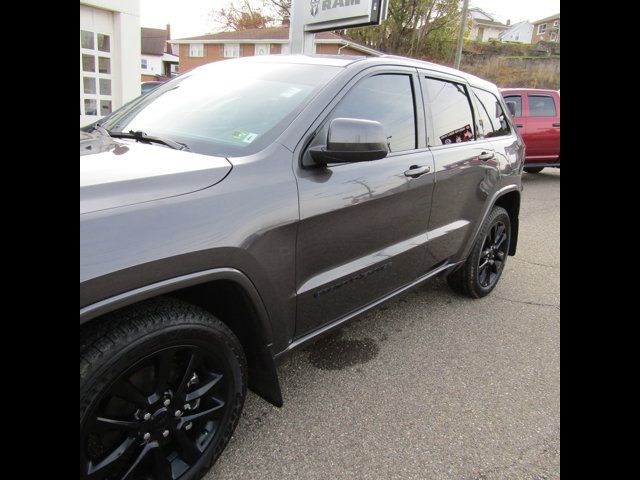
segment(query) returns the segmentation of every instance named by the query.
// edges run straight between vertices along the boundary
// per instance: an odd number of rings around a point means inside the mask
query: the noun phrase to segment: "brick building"
[[[181,39],[169,40],[172,45],[179,47],[179,58],[180,72],[183,73],[204,64],[226,59],[248,56],[289,53],[289,26],[267,28],[253,29],[231,32],[225,32]],[[378,56],[382,53],[330,32],[322,32],[315,35],[315,49],[317,54],[367,55],[372,56]]]
[[[535,44],[541,41],[547,41],[560,43],[560,14],[558,14],[533,22],[534,27],[533,34],[532,43]]]

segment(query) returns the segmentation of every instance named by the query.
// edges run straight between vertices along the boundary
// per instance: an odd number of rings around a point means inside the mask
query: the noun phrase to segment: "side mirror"
[[[326,147],[322,146],[314,147],[309,150],[311,156],[316,164],[324,166],[333,163],[345,163],[369,161],[381,159],[387,156],[388,152],[387,138],[382,124],[376,121],[348,118],[336,118],[331,121],[328,132]]]
[[[517,106],[516,102],[512,101],[508,101],[507,100],[506,105],[512,117],[515,117],[516,115]]]

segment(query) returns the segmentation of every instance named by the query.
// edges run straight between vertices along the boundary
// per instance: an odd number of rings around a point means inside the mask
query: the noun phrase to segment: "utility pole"
[[[466,19],[468,7],[468,0],[464,0],[459,36],[456,51],[455,59],[454,64],[454,68],[459,69],[460,66],[462,50],[464,35],[466,27]]]

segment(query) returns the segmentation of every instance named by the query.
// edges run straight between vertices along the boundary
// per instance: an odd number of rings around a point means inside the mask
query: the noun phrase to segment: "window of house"
[[[522,99],[520,95],[510,95],[504,97],[506,103],[507,102],[514,102],[516,105],[516,112],[514,116],[516,118],[521,118],[522,116]]]
[[[111,113],[113,100],[112,95],[111,56],[111,49],[110,34],[81,30],[80,50],[80,59],[81,63],[80,114],[87,116],[101,116]]]
[[[383,74],[366,78],[354,86],[343,98],[325,122],[324,131],[316,137],[326,143],[326,135],[330,121],[334,118],[353,118],[377,121],[383,125],[387,138],[387,142],[390,152],[396,152],[416,149],[416,124],[412,81],[410,75],[396,74]]]
[[[541,35],[545,33],[546,31],[547,24],[546,23],[544,24],[540,24],[538,28],[538,35]]]
[[[553,27],[557,27],[559,24],[559,20],[555,20],[553,23]]]
[[[491,93],[481,89],[475,88],[471,88],[476,98],[477,109],[478,111],[480,128],[484,137],[487,138],[509,135],[511,131],[504,112],[500,103],[497,97]]]
[[[256,56],[261,55],[266,55],[270,54],[270,44],[256,44],[255,47],[255,54]]]
[[[470,141],[475,139],[473,114],[467,91],[464,85],[444,80],[432,78],[424,78],[426,94],[427,109],[430,113],[433,126],[434,138],[428,139],[429,146],[435,146]]]
[[[190,44],[189,47],[189,56],[192,57],[203,57],[204,55],[204,45],[202,44]]]
[[[533,117],[556,117],[556,109],[554,101],[551,96],[541,95],[528,95],[528,116]]]
[[[557,32],[551,32],[550,36],[550,40],[552,41],[556,41],[557,39]]]
[[[240,57],[240,44],[224,44],[224,58],[236,58]]]
[[[148,68],[148,60],[143,58],[142,60],[141,58],[141,67],[144,71],[145,70]]]
[[[82,70],[86,72],[95,72],[95,57],[94,55],[82,54]]]

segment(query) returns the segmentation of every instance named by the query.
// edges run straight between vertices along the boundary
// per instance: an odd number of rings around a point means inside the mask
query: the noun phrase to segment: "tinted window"
[[[555,104],[552,97],[548,96],[534,95],[528,95],[528,116],[537,117],[552,117],[556,116],[556,111]]]
[[[516,106],[516,112],[515,117],[517,118],[521,118],[522,116],[522,99],[520,95],[510,95],[504,97],[506,103],[507,102],[515,102]]]
[[[393,74],[371,76],[363,80],[350,90],[340,102],[325,124],[324,138],[326,139],[326,131],[329,121],[334,118],[354,118],[378,121],[384,126],[387,137],[390,152],[395,152],[416,149],[416,134],[414,104],[411,77],[407,75]]]
[[[477,100],[477,106],[479,113],[480,126],[486,138],[508,135],[511,131],[503,109],[497,97],[489,92],[476,88],[472,88]]]
[[[434,138],[429,139],[429,145],[433,146],[470,141],[474,139],[473,124],[473,115],[465,87],[457,83],[429,78],[425,78],[427,96],[427,110],[431,112],[431,121],[433,122]]]

